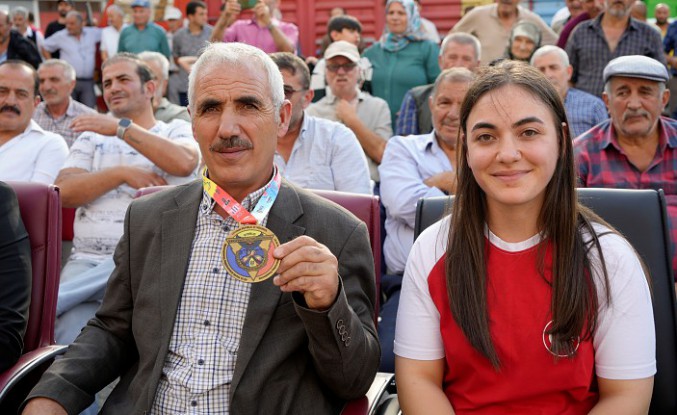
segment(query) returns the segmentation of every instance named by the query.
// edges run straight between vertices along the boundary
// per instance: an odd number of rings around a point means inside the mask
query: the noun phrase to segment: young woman
[[[597,216],[577,203],[572,145],[563,106],[554,88],[538,71],[521,62],[507,61],[486,69],[470,87],[460,111],[461,133],[457,166],[458,184],[452,215],[427,229],[417,240],[411,252],[404,277],[395,338],[396,372],[399,399],[405,414],[497,414],[506,413],[579,414],[589,413],[638,414],[648,410],[656,367],[654,326],[649,288],[641,264],[632,247]]]

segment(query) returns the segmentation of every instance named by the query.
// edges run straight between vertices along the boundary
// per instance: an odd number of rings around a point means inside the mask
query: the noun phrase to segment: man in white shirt
[[[74,248],[69,261],[62,271],[57,308],[56,341],[61,344],[70,344],[98,307],[113,265],[112,254],[123,231],[124,213],[139,188],[158,185],[185,183],[194,179],[199,157],[197,147],[191,132],[190,124],[179,119],[167,124],[155,120],[151,101],[156,86],[150,69],[133,54],[121,53],[108,59],[102,66],[103,94],[111,115],[98,114],[82,115],[72,122],[72,129],[82,133],[71,148],[71,154],[56,180],[61,190],[63,206],[78,208],[74,225]]]
[[[274,160],[282,176],[298,186],[309,189],[320,189],[372,194],[372,187],[366,158],[360,144],[352,131],[340,123],[318,118],[305,114],[305,110],[311,102],[314,94],[310,86],[310,73],[304,61],[289,52],[279,52],[271,54],[272,59],[278,66],[283,77],[285,98],[292,103],[292,114],[288,130],[284,137],[278,139],[277,149]]]
[[[68,148],[62,136],[45,131],[35,122],[31,118],[36,107],[40,101],[38,94],[38,81],[35,69],[24,61],[10,60],[0,63],[0,180],[27,181],[41,182],[49,184],[53,183],[59,170],[68,156]]]
[[[105,62],[108,58],[113,56],[117,53],[120,33],[126,25],[123,24],[124,12],[119,6],[113,4],[108,7],[106,11],[108,26],[103,29],[101,33],[100,53],[102,62]]]

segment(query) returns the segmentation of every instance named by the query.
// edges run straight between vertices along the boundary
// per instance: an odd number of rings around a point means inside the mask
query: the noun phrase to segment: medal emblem
[[[236,229],[229,234],[222,249],[222,259],[225,267],[233,277],[243,282],[250,283],[262,282],[275,274],[281,261],[273,257],[273,250],[281,244],[273,232],[263,226],[255,225],[245,225]]]

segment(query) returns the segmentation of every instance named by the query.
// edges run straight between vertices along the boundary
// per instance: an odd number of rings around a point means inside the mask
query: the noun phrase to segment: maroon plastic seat
[[[22,218],[30,240],[32,260],[32,289],[28,323],[24,341],[23,355],[15,365],[0,375],[0,413],[6,414],[14,413],[26,394],[49,365],[55,356],[63,352],[66,347],[54,345],[54,329],[61,260],[61,206],[60,195],[57,187],[38,183],[8,182],[17,195]]]

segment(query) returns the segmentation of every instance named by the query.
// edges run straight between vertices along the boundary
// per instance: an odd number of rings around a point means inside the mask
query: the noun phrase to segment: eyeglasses
[[[340,64],[328,64],[326,65],[326,69],[331,72],[338,72],[340,68],[341,69],[342,69],[346,72],[348,72],[354,69],[357,65],[357,64],[353,62],[348,62],[350,63]]]
[[[284,94],[286,99],[290,99],[293,94],[297,92],[301,92],[307,90],[303,88],[299,89],[295,89],[291,86],[289,85],[285,85],[283,86]]]

